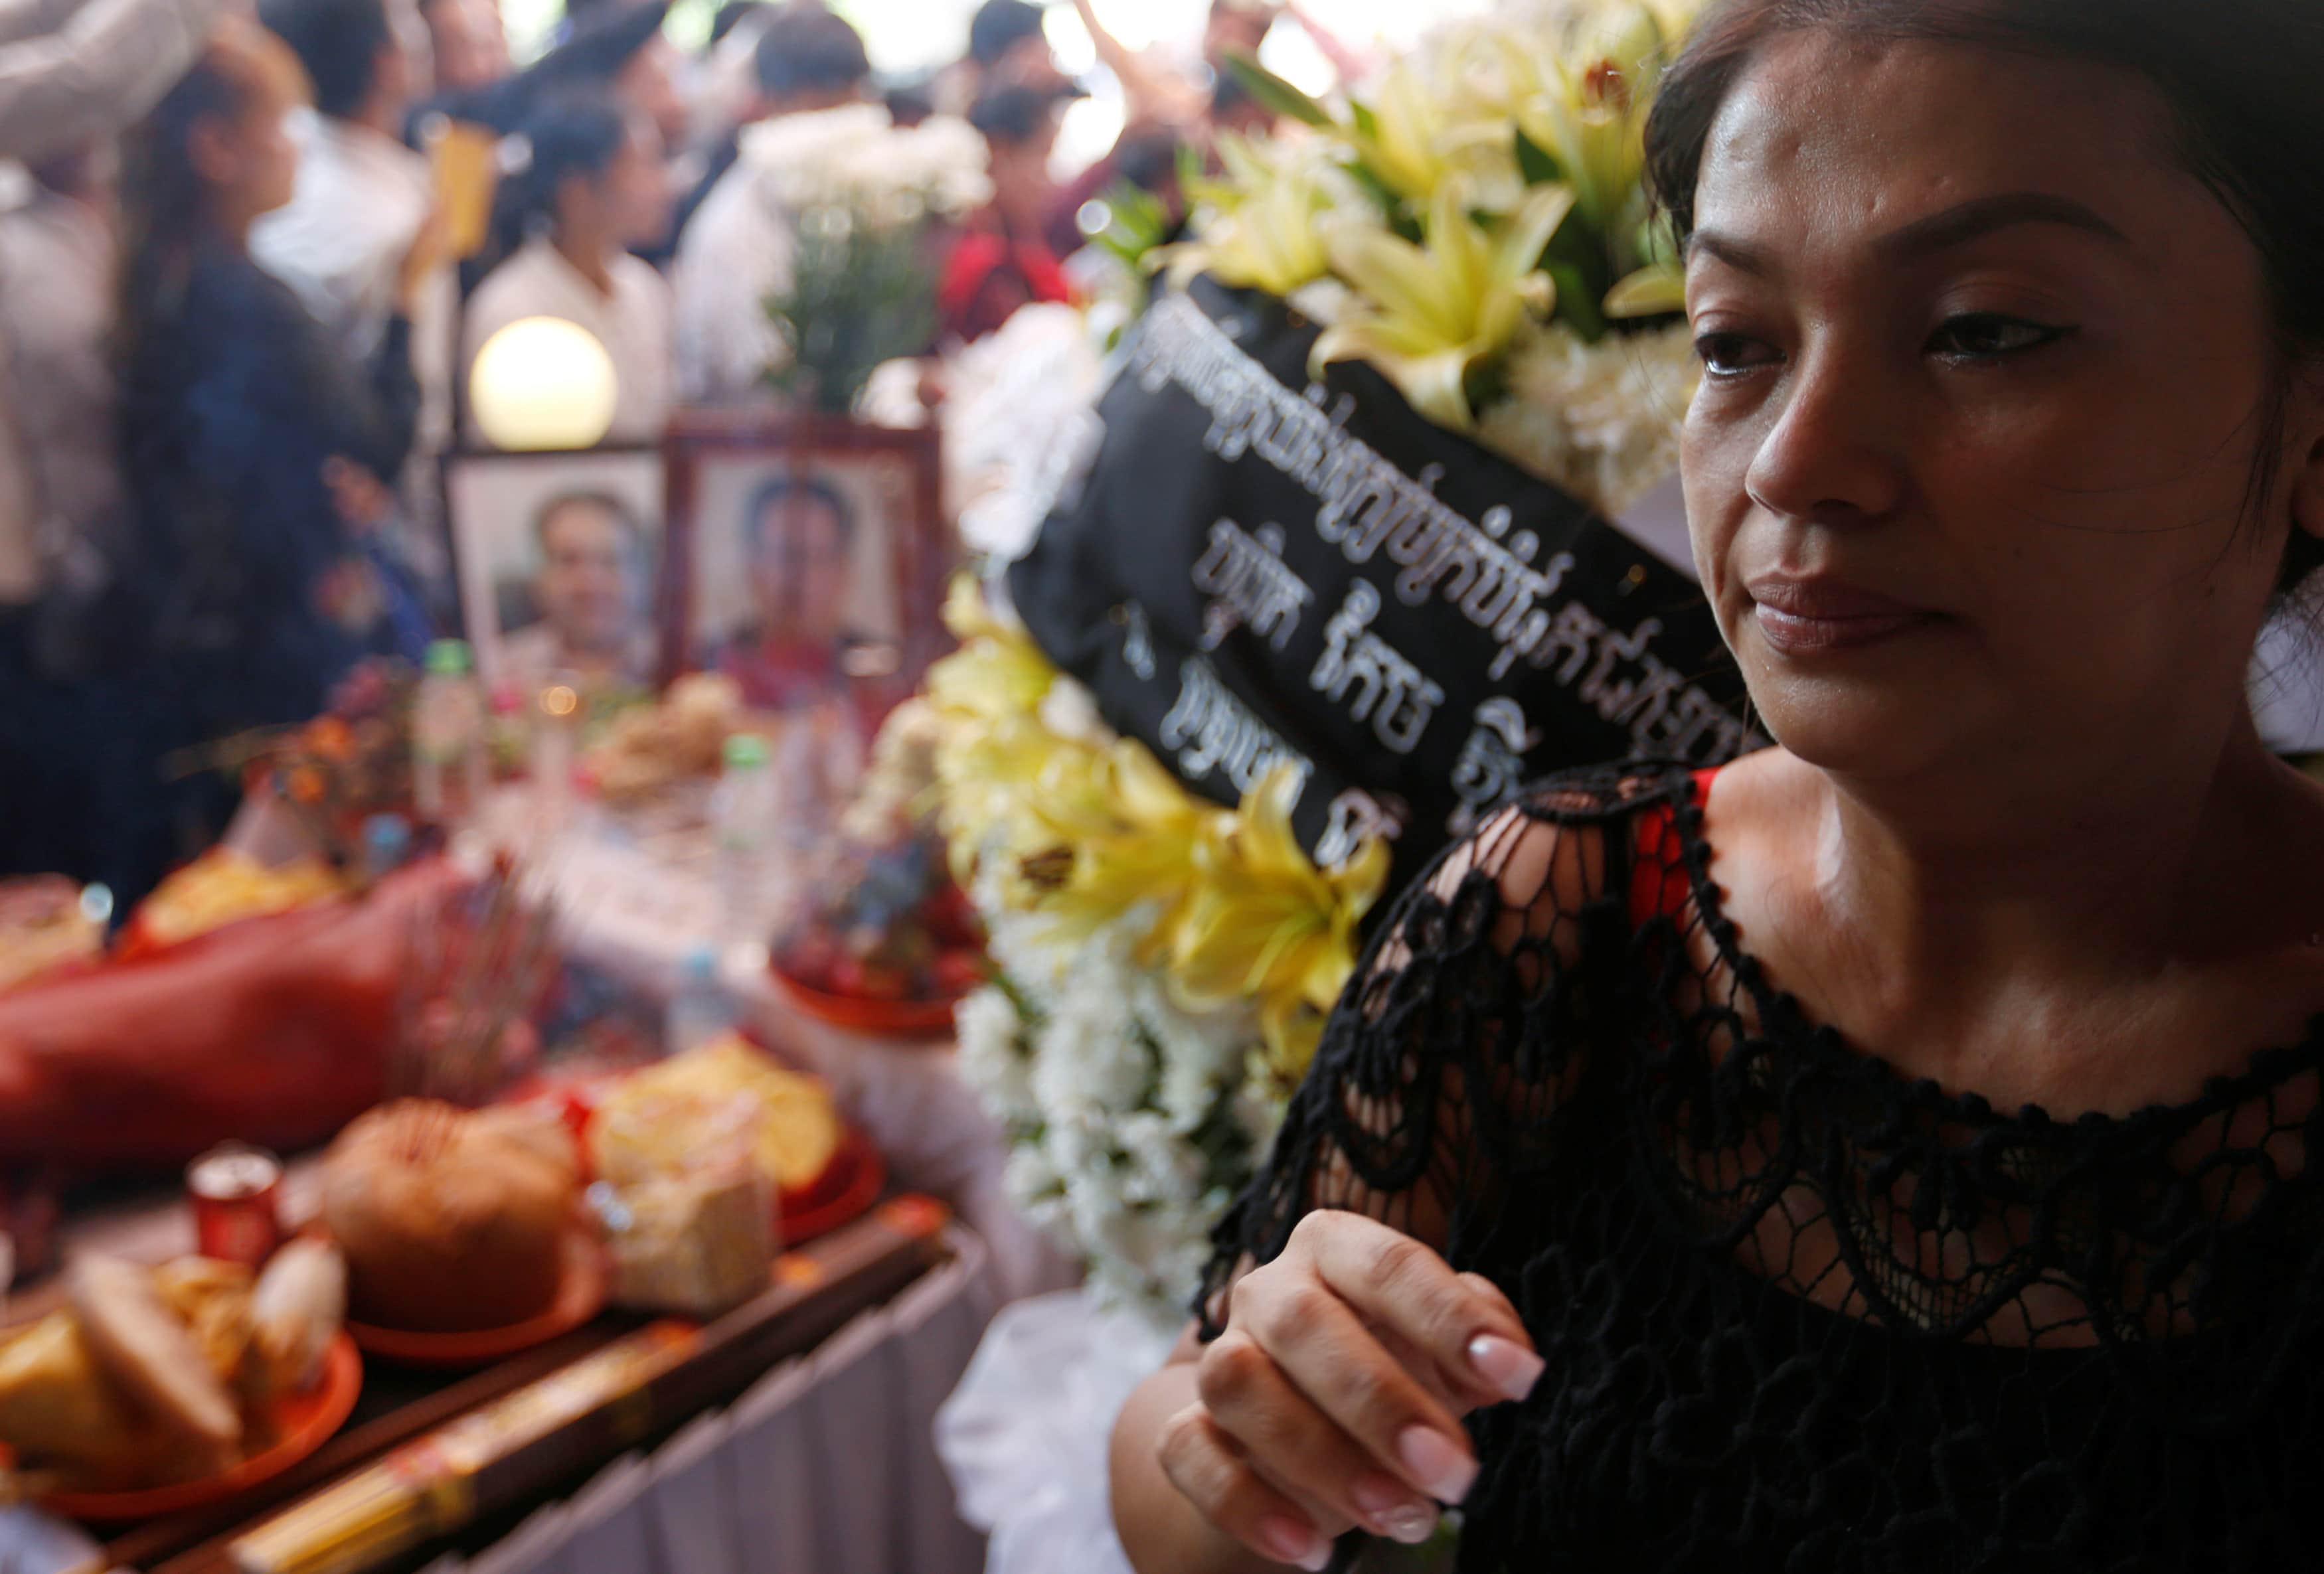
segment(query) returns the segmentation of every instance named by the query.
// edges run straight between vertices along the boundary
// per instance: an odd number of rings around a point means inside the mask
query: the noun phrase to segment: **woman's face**
[[[1702,168],[1687,296],[1707,374],[1686,420],[1683,468],[1700,570],[1761,713],[1778,741],[1813,764],[1872,779],[1971,769],[2129,766],[2160,748],[2218,747],[2241,714],[2244,678],[2294,511],[2292,486],[2320,433],[2311,400],[2297,397],[2286,433],[2286,481],[2255,517],[2246,505],[2276,360],[2257,250],[2219,201],[2172,160],[2167,110],[2138,80],[2092,68],[1934,44],[1868,45],[1805,32],[1771,41],[1721,108]]]
[[[663,142],[654,124],[642,115],[633,113],[625,143],[606,173],[604,187],[615,236],[624,246],[650,246],[665,240],[670,226],[673,204]]]
[[[197,125],[195,163],[211,187],[217,213],[235,223],[245,223],[287,206],[294,194],[300,161],[299,150],[288,129],[292,99],[270,81],[253,85],[249,104],[231,119]]]

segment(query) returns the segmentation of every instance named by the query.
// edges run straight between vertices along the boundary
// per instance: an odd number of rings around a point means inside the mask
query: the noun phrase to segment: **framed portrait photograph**
[[[754,709],[788,712],[844,694],[872,703],[908,695],[944,643],[939,615],[945,580],[955,562],[941,519],[937,435],[781,412],[721,411],[684,414],[674,424],[667,444],[669,542],[662,607],[662,671],[714,670],[733,677]]]
[[[463,614],[485,684],[535,690],[559,680],[607,687],[647,686],[658,679],[660,652],[657,617],[665,551],[663,456],[659,448],[456,456],[447,460],[447,504]]]

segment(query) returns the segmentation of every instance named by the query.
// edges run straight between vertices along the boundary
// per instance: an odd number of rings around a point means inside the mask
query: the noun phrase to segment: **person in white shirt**
[[[622,445],[659,442],[673,405],[675,376],[669,287],[651,267],[629,254],[629,247],[655,241],[668,230],[671,201],[659,132],[650,115],[606,92],[577,91],[549,99],[529,117],[520,143],[530,151],[528,165],[503,182],[500,226],[505,241],[521,237],[521,244],[483,281],[468,305],[462,364],[466,368],[494,334],[522,319],[547,316],[575,322],[595,336],[613,361],[619,394],[608,442]],[[468,442],[481,447],[485,440],[471,421]]]
[[[689,405],[733,405],[768,396],[763,375],[786,354],[763,303],[791,282],[795,242],[791,218],[780,196],[788,154],[782,142],[746,127],[720,158],[683,226],[672,274],[678,313],[678,356],[681,395]],[[876,131],[889,124],[884,112],[862,102],[872,69],[860,36],[846,21],[816,8],[784,10],[767,23],[754,53],[759,96],[748,116],[756,126],[776,122],[805,133],[822,117],[853,116]]]
[[[295,291],[311,314],[360,362],[374,353],[393,311],[401,267],[434,214],[435,198],[429,161],[400,141],[408,106],[428,89],[426,32],[410,0],[260,0],[260,19],[297,53],[314,87],[313,114],[295,120],[300,162],[293,200],[255,226],[250,237],[253,258]]]

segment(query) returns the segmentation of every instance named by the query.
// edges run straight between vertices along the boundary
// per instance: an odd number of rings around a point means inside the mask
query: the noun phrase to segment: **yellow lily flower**
[[[1074,854],[1065,883],[1040,904],[1040,911],[1064,934],[1081,939],[1148,902],[1167,912],[1176,909],[1195,879],[1195,849],[1207,820],[1222,813],[1197,803],[1141,744],[1125,739],[1102,756],[1093,755],[1084,793],[1048,794],[1034,813]],[[1161,944],[1149,940],[1157,958]],[[1156,925],[1157,935],[1168,920]]]
[[[1684,272],[1674,262],[1658,262],[1641,268],[1617,282],[1604,299],[1603,309],[1608,318],[1623,318],[1659,316],[1683,312],[1686,307]]]
[[[1431,201],[1449,173],[1443,153],[1449,128],[1440,101],[1413,66],[1401,62],[1385,73],[1367,120],[1360,120],[1343,133],[1381,182],[1416,207]]]
[[[1354,971],[1358,927],[1385,886],[1389,861],[1386,843],[1374,840],[1348,865],[1329,873],[1317,870],[1291,833],[1289,812],[1300,782],[1289,769],[1278,769],[1247,795],[1234,817],[1199,845],[1200,876],[1175,929],[1170,953],[1173,993],[1190,1009],[1207,1010],[1256,999],[1271,1052],[1280,1057],[1314,1051],[1310,1025],[1316,1032]]]
[[[1350,359],[1367,361],[1390,379],[1418,414],[1440,425],[1465,432],[1475,425],[1466,384],[1471,369],[1503,350],[1526,321],[1528,309],[1545,317],[1554,303],[1554,287],[1539,265],[1545,248],[1574,204],[1573,193],[1561,184],[1532,188],[1517,212],[1488,231],[1468,212],[1462,181],[1449,181],[1434,194],[1423,246],[1380,229],[1334,226],[1325,237],[1333,267],[1360,298],[1344,318],[1318,340],[1311,360],[1315,368]]]
[[[1293,145],[1265,152],[1239,136],[1220,139],[1228,179],[1204,187],[1203,198],[1213,210],[1198,241],[1169,249],[1171,282],[1181,286],[1197,273],[1207,272],[1231,287],[1255,287],[1280,299],[1326,274],[1330,264],[1320,236],[1320,219],[1336,206],[1323,150]]]
[[[1410,214],[1424,214],[1447,182],[1464,181],[1471,205],[1492,213],[1506,213],[1518,205],[1524,188],[1506,108],[1495,106],[1469,67],[1471,50],[1465,42],[1446,49],[1440,79],[1432,79],[1411,63],[1399,63],[1384,75],[1374,102],[1360,108],[1351,121],[1335,127],[1335,133]]]
[[[955,590],[946,617],[968,643],[931,677],[931,701],[946,723],[936,751],[945,832],[955,872],[965,879],[982,856],[1003,860],[1002,898],[1011,908],[1043,917],[1070,941],[1146,908],[1155,915],[1139,954],[1142,964],[1162,971],[1175,997],[1191,1010],[1253,1009],[1264,1041],[1264,1075],[1287,1086],[1313,1057],[1324,1021],[1353,972],[1360,926],[1384,888],[1390,861],[1386,843],[1374,839],[1341,869],[1319,870],[1295,837],[1289,817],[1300,780],[1288,768],[1271,774],[1231,813],[1194,796],[1142,743],[1120,739],[1105,747],[1052,732],[1040,718],[1040,698],[1056,675],[1022,631],[994,619],[972,587]]]
[[[953,714],[972,714],[998,719],[1036,709],[1055,682],[1056,670],[1021,627],[1004,623],[991,613],[973,577],[964,575],[954,579],[942,616],[963,648],[931,666],[927,695],[939,711]]]
[[[1635,0],[1601,16],[1575,60],[1551,59],[1545,71],[1512,40],[1511,74],[1532,81],[1516,106],[1520,130],[1558,162],[1560,175],[1573,187],[1582,218],[1600,234],[1611,233],[1638,198],[1645,167],[1644,128],[1665,60],[1668,38],[1655,9]]]

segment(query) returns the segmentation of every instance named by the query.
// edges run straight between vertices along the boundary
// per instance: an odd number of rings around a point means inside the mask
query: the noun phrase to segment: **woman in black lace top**
[[[2273,0],[1746,0],[1712,14],[1665,81],[1649,138],[1654,179],[1683,235],[1705,380],[1688,417],[1683,465],[1699,567],[1778,749],[1704,777],[1644,768],[1551,781],[1453,850],[1386,925],[1328,1033],[1268,1172],[1225,1224],[1201,1325],[1117,1423],[1113,1507],[1142,1571],[1323,1566],[1343,1533],[1424,1539],[1444,1502],[1462,1505],[1464,1570],[2289,1570],[2324,1553],[2324,1178],[2309,1173],[2324,1126],[2324,792],[2265,755],[2246,708],[2244,675],[2263,618],[2319,562],[2324,472],[2324,16]]]

